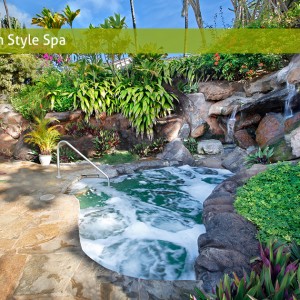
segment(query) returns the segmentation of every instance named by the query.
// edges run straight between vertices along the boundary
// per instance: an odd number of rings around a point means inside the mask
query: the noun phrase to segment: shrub
[[[287,300],[299,299],[300,294],[300,290],[299,286],[300,282],[300,273],[299,262],[291,259],[291,254],[289,248],[286,244],[273,240],[269,240],[265,245],[260,244],[260,257],[254,259],[254,263],[250,275],[244,274],[243,278],[238,278],[234,273],[232,279],[227,273],[220,282],[213,293],[207,295],[196,288],[196,296],[191,296],[190,299],[197,300],[213,299],[220,300],[244,300],[249,299],[253,300],[260,299]]]
[[[188,149],[191,154],[195,154],[197,153],[197,149],[198,143],[194,138],[189,138],[186,140],[184,140],[184,146]]]
[[[163,151],[164,145],[165,145],[167,141],[166,140],[161,138],[153,141],[150,143],[143,142],[136,145],[129,151],[133,154],[139,155],[137,156],[141,157],[147,157],[155,155]]]
[[[0,55],[0,93],[10,93],[18,91],[24,84],[28,84],[32,82],[37,76],[36,71],[40,62],[33,55],[29,54],[16,54],[12,55]]]
[[[96,156],[101,156],[109,152],[114,151],[117,146],[120,142],[119,136],[118,133],[112,130],[100,130],[97,137],[93,140],[95,147],[96,152]]]
[[[99,134],[100,128],[93,125],[85,121],[78,121],[80,122],[75,122],[69,123],[66,127],[66,134],[75,137],[80,137],[89,135],[96,136]]]
[[[45,91],[38,86],[25,86],[16,94],[10,99],[11,103],[15,110],[21,114],[25,118],[29,120],[34,120],[34,117],[43,118],[48,110],[47,108],[47,104],[45,101]]]
[[[279,164],[270,166],[268,170],[253,177],[242,187],[237,190],[237,197],[234,205],[238,213],[239,213],[256,225],[260,231],[260,235],[263,241],[272,235],[287,241],[295,240],[298,244],[300,241],[300,164],[294,165],[287,163],[277,163]]]
[[[78,154],[73,150],[66,146],[64,147],[60,147],[60,152],[59,154],[60,158],[60,162],[66,163],[75,162],[79,160],[80,160],[80,158]],[[53,160],[56,161],[57,161],[57,154],[56,150],[53,154]]]
[[[128,77],[125,77],[121,80],[116,89],[116,95],[120,102],[120,110],[122,114],[128,118],[138,134],[142,135],[146,134],[151,140],[153,136],[153,126],[159,117],[163,117],[170,113],[174,107],[174,103],[177,99],[176,95],[167,92],[163,84],[171,84],[170,72],[168,63],[160,59],[162,55],[158,54],[139,54],[134,57],[134,62],[133,66],[129,71]]]
[[[215,54],[208,54],[191,56],[171,61],[170,64],[170,69],[172,77],[176,77],[180,78],[186,82],[188,82],[188,86],[193,86],[193,84],[200,81],[215,80],[228,80],[228,81],[245,79],[255,77],[281,68],[286,63],[282,55],[268,54],[221,54],[217,53]]]

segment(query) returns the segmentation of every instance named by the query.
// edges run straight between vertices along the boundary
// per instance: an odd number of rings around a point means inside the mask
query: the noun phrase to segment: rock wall
[[[234,212],[233,204],[235,197],[236,189],[241,186],[251,177],[265,170],[266,166],[256,165],[250,169],[237,174],[224,181],[216,187],[210,196],[204,201],[203,216],[203,223],[206,228],[206,233],[200,235],[198,239],[199,255],[195,263],[196,279],[203,281],[203,289],[207,292],[211,292],[219,282],[225,273],[230,274],[234,271],[239,277],[243,276],[243,271],[250,271],[250,259],[258,255],[259,245],[256,236],[257,231],[255,226]]]

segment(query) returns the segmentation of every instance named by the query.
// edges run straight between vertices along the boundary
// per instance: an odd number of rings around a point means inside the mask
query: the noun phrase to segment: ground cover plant
[[[242,215],[256,225],[259,230],[259,235],[262,240],[265,240],[271,236],[275,236],[284,240],[289,241],[294,240],[300,244],[300,164],[295,165],[288,163],[279,163],[270,166],[267,170],[253,177],[242,187],[237,190],[237,197],[234,206],[238,213]]]
[[[122,151],[116,150],[112,153],[102,155],[100,158],[96,158],[92,161],[96,161],[103,164],[115,165],[118,164],[130,163],[135,161],[139,159],[139,157],[138,156],[127,151]]]

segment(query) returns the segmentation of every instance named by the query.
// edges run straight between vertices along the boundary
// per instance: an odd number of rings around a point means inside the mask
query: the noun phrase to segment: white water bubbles
[[[206,232],[201,220],[203,202],[215,186],[231,174],[227,171],[184,166],[179,168],[171,167],[144,171],[116,178],[111,180],[111,188],[107,187],[105,181],[101,182],[97,179],[85,179],[81,181],[81,186],[89,192],[78,195],[81,205],[79,230],[82,248],[92,259],[105,267],[125,275],[146,279],[169,280],[190,280],[195,279],[193,266],[198,253],[197,239],[200,234]]]

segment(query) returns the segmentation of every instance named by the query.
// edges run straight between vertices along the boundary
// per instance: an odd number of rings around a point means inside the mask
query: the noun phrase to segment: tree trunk
[[[195,16],[197,24],[199,28],[203,28],[203,21],[201,12],[200,8],[200,4],[199,1],[201,0],[189,0],[189,2],[193,9]]]
[[[184,43],[184,51],[183,55],[185,58],[187,51],[187,38],[189,23],[188,9],[189,7],[189,0],[184,0],[183,3],[182,16],[184,16],[185,20],[185,26]]]
[[[3,0],[4,5],[6,13],[7,20],[9,29],[11,28],[11,24],[9,14],[8,7],[6,1],[7,0]]]
[[[135,16],[134,5],[133,0],[130,0],[131,13],[132,17],[133,29],[136,29],[136,20]]]

